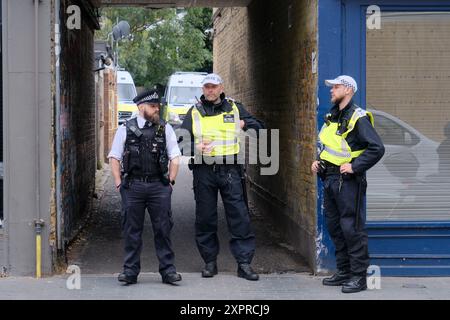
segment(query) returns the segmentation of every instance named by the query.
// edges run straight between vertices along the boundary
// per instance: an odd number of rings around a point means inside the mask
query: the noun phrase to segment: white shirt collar
[[[140,129],[144,127],[145,123],[147,120],[144,118],[139,114],[138,114],[136,118],[137,118],[138,126]],[[151,126],[152,124],[153,123],[149,121],[149,125]]]

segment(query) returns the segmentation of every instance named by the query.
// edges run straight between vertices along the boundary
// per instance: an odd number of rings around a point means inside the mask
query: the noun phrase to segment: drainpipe
[[[36,209],[37,207],[35,224],[36,244],[36,278],[40,279],[41,275],[41,237],[41,233],[44,222],[40,214],[40,178],[39,174],[40,162],[39,130],[39,59],[38,51],[39,47],[38,45],[39,7],[39,0],[34,0],[34,14],[35,26],[34,30],[35,44],[35,59],[34,63],[35,67],[34,73],[35,105],[35,147],[36,163],[35,184]]]
[[[61,151],[61,137],[60,118],[61,114],[60,107],[61,98],[60,89],[60,22],[60,0],[55,0],[55,43],[56,41],[55,50],[56,63],[55,70],[55,103],[56,113],[55,117],[56,129],[56,216],[56,227],[57,247],[58,251],[62,249],[62,210],[61,187],[61,181],[62,177],[61,170],[62,166]]]

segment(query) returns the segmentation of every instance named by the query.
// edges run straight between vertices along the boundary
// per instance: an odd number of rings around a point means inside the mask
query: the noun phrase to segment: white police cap
[[[202,82],[202,85],[208,84],[212,84],[216,85],[224,83],[223,82],[222,78],[218,75],[214,73],[209,73],[211,74],[206,75]]]
[[[331,80],[325,80],[325,84],[330,87],[337,84],[341,84],[349,88],[352,88],[355,94],[357,90],[357,84],[355,80],[351,77],[346,75],[341,75],[336,78]]]

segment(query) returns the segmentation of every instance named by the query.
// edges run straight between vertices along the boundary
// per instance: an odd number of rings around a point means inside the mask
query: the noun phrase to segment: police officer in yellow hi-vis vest
[[[218,273],[217,258],[219,251],[219,243],[217,233],[217,206],[218,192],[220,192],[224,204],[228,229],[231,234],[230,249],[238,264],[237,275],[248,280],[258,280],[259,276],[250,266],[255,250],[255,237],[250,225],[250,219],[246,200],[243,167],[238,163],[239,143],[239,134],[241,130],[253,129],[257,130],[265,128],[263,123],[249,114],[241,104],[225,97],[223,82],[220,76],[216,74],[208,74],[203,81],[203,93],[199,102],[188,111],[181,128],[187,130],[193,138],[189,147],[191,154],[195,154],[195,164],[189,166],[193,171],[193,181],[196,206],[195,237],[200,254],[206,264],[202,272],[203,278],[212,277]],[[183,149],[183,154],[188,153]]]
[[[323,280],[323,285],[334,286],[342,286],[342,292],[347,293],[358,292],[367,288],[366,279],[369,264],[368,243],[368,236],[364,228],[365,222],[364,210],[365,196],[367,186],[365,172],[379,161],[384,154],[384,146],[374,127],[374,120],[372,114],[362,109],[355,104],[352,99],[357,90],[356,80],[349,76],[343,75],[331,80],[325,80],[326,85],[331,87],[331,101],[334,105],[331,109],[319,134],[320,143],[322,147],[318,160],[313,162],[311,169],[322,178],[324,186],[324,209],[327,228],[334,243],[337,268],[337,273],[330,277]]]

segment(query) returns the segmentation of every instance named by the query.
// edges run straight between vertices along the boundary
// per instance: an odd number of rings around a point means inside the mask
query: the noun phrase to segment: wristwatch
[[[172,186],[175,185],[175,180],[171,180],[170,183]]]

